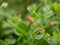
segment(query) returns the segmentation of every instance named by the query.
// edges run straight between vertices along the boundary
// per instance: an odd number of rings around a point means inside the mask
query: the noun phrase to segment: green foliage
[[[55,1],[56,0],[31,0],[33,1],[29,0],[24,0],[26,1],[22,0],[15,0],[11,1],[13,0],[8,0],[8,2],[7,0],[3,1],[5,0],[1,0],[1,1],[0,5],[1,4],[0,9],[0,45],[60,45],[60,2],[58,3],[59,0]],[[9,6],[5,8],[6,7],[3,7],[1,3],[3,3],[3,2],[7,1],[8,5],[9,5]],[[24,16],[24,19],[20,17]],[[31,23],[29,22],[34,21]],[[50,24],[53,23],[52,25]],[[52,3],[53,2],[55,3]],[[27,13],[24,13],[25,12]],[[30,17],[32,18],[29,18]]]

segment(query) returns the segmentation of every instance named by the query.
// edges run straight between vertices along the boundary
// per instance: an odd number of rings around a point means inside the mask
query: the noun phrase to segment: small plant
[[[43,0],[44,1],[40,0],[40,3],[38,0],[38,3],[36,2],[33,3],[26,8],[27,10],[27,14],[24,19],[23,21],[21,17],[22,17],[21,13],[20,15],[15,14],[17,13],[11,10],[9,10],[8,5],[9,7],[9,3],[7,2],[2,3],[2,6],[1,4],[2,7],[0,7],[1,8],[0,11],[1,12],[0,15],[0,45],[60,45],[60,3],[54,2],[56,3],[49,2],[51,1]]]

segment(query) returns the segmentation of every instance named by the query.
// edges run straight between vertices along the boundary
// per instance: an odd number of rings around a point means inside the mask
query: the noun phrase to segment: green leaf
[[[3,43],[3,40],[0,40],[0,45],[4,44]]]
[[[46,33],[42,33],[42,34],[36,36],[36,37],[34,38],[39,40],[43,38],[45,34]]]
[[[52,4],[51,3],[50,8],[55,10],[56,11],[60,11],[60,4],[59,4],[56,2]]]
[[[23,30],[19,27],[9,20],[7,20],[16,30],[18,33],[23,35],[28,36],[28,33],[27,32]]]
[[[25,31],[26,31],[26,30],[28,26],[28,25],[22,22],[20,22],[20,24],[18,26]],[[24,28],[23,29],[23,27],[24,27]]]
[[[15,22],[20,22],[20,18],[16,16],[15,16],[11,19]]]
[[[5,39],[4,43],[5,45],[9,45],[12,44],[10,45],[15,44],[16,40],[14,39]]]
[[[60,44],[60,32],[59,32],[56,30],[54,30],[53,33],[53,35],[57,42]]]
[[[47,42],[51,45],[57,45],[57,43],[54,37],[51,37],[47,39]]]

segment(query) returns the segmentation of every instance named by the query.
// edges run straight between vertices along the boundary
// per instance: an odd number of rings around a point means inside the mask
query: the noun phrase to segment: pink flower
[[[6,2],[2,3],[2,7],[6,8],[7,6],[8,8],[8,4],[9,3]]]

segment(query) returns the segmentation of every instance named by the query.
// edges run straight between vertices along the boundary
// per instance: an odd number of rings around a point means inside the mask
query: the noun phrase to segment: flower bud
[[[56,25],[52,22],[51,21],[50,26],[54,26]]]
[[[28,19],[29,23],[31,23],[32,25],[33,21],[32,17],[30,17],[29,15]]]
[[[44,31],[46,30],[42,28],[38,28],[38,30],[42,33],[46,32]]]

